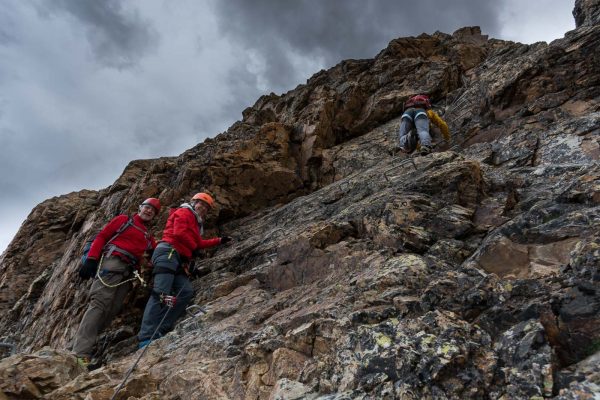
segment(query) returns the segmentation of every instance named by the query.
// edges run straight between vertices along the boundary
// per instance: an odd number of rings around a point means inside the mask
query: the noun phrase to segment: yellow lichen
[[[377,333],[376,336],[376,342],[378,345],[379,346],[383,348],[387,348],[391,346],[392,341],[391,338],[381,333]]]
[[[447,356],[450,352],[454,353],[458,352],[458,348],[454,345],[449,343],[446,343],[442,345],[442,346],[439,350],[440,353]]]

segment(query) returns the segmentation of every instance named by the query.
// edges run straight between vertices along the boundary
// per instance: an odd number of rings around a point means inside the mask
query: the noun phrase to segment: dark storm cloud
[[[557,28],[561,14],[571,22],[572,1],[540,0],[536,2],[461,0],[445,1],[359,0],[148,0],[134,1],[112,0],[2,0],[0,17],[0,254],[34,206],[49,197],[82,189],[98,189],[112,184],[130,160],[176,155],[228,127],[264,93],[286,91],[303,82],[320,69],[330,67],[347,58],[372,58],[394,38],[438,31],[449,33],[463,26],[480,25],[485,34],[503,39],[527,41],[553,39],[573,27]]]
[[[13,41],[14,39],[11,35],[4,31],[0,29],[0,44],[7,44]]]
[[[460,27],[474,25],[482,26],[486,33],[494,34],[499,30],[498,12],[500,7],[497,2],[482,2],[474,0],[461,0],[446,2],[433,0],[407,1],[388,1],[340,0],[318,1],[305,0],[295,1],[265,0],[248,1],[244,0],[218,1],[215,5],[221,31],[235,40],[243,48],[254,51],[263,58],[266,66],[265,77],[273,87],[280,88],[294,79],[299,73],[294,57],[307,57],[321,62],[324,67],[329,67],[346,58],[371,58],[387,45],[389,41],[397,37],[417,35],[424,32],[432,33],[437,30],[449,33]]]
[[[0,45],[7,45],[12,43],[16,40],[12,33],[11,33],[14,29],[14,21],[12,18],[12,4],[7,4],[2,6],[6,9],[2,12],[0,12]]]
[[[67,12],[80,21],[95,56],[102,65],[117,68],[126,68],[135,65],[138,59],[148,53],[156,46],[159,36],[155,29],[141,18],[135,10],[125,10],[120,0],[56,0],[43,4],[49,12],[60,11]]]

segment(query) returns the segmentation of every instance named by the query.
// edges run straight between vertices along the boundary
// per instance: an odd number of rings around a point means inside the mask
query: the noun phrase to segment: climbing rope
[[[134,277],[123,281],[116,284],[110,284],[104,281],[100,273],[102,264],[104,259],[104,255],[102,255],[100,259],[96,273],[96,278],[106,287],[110,288],[114,288],[124,284],[138,279],[143,287],[147,287],[147,284],[136,269],[134,267],[133,273]]]
[[[117,388],[115,392],[111,398],[111,400],[115,399],[117,395],[123,387],[131,374],[143,356],[154,339],[158,331],[162,325],[166,317],[171,310],[174,302],[170,303],[166,303],[168,308],[152,335],[148,343],[143,350],[129,370],[121,383]],[[182,287],[177,294],[175,298],[179,297],[184,287]]]

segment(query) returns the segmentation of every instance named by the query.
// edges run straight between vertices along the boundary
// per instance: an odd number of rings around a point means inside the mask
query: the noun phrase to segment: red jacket
[[[201,236],[200,229],[196,216],[190,209],[183,207],[171,209],[163,234],[161,241],[171,244],[180,255],[187,258],[191,257],[194,250],[215,246],[220,244],[221,238],[216,238],[204,240]]]
[[[154,249],[156,246],[156,240],[149,234],[143,221],[139,215],[135,214],[133,217],[133,222],[135,226],[129,226],[114,239],[111,243],[135,256],[139,262],[142,258],[145,251]],[[111,220],[98,234],[93,242],[88,254],[88,258],[99,259],[105,245],[116,233],[119,228],[128,221],[129,216],[125,215],[119,215]],[[113,254],[118,255],[118,249]]]

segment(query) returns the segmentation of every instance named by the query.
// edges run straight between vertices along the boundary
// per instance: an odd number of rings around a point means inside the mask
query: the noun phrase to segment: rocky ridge
[[[202,187],[214,193],[220,206],[209,222],[207,236],[223,233],[237,237],[235,244],[208,253],[200,263],[204,276],[195,281],[196,300],[208,313],[188,316],[170,335],[153,343],[118,397],[123,399],[208,398],[272,399],[427,398],[517,399],[524,398],[590,399],[600,391],[600,271],[600,127],[600,1],[576,1],[574,12],[577,28],[555,42],[526,45],[487,38],[477,27],[464,28],[450,35],[441,33],[397,39],[372,60],[348,60],[319,73],[287,94],[262,96],[229,130],[175,157],[133,161],[111,187],[101,191],[83,191],[47,200],[34,209],[0,260],[0,336],[18,352],[0,361],[0,398],[109,399],[136,357],[134,336],[147,293],[140,287],[127,301],[126,309],[100,339],[98,357],[103,367],[84,373],[66,351],[86,306],[88,284],[74,280],[82,242],[116,213],[133,210],[143,197],[158,196],[164,204],[175,205]],[[450,124],[454,142],[436,146],[435,154],[411,159],[393,152],[403,101],[414,92],[431,92],[436,108]],[[157,237],[167,217],[164,211],[155,227]]]

